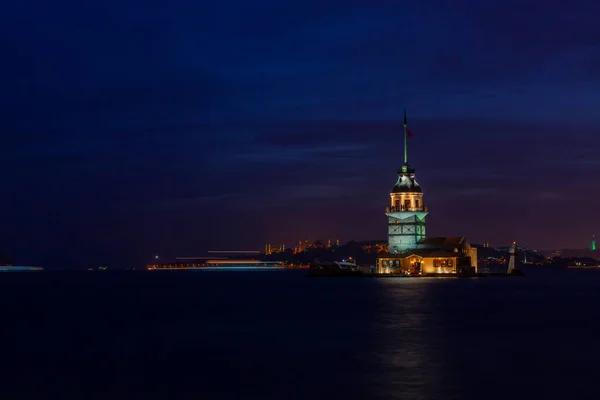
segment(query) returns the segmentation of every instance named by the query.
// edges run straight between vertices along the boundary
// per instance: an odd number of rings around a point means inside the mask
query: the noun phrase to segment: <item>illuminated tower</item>
[[[594,234],[592,237],[591,245],[591,249],[592,251],[596,251],[597,250],[595,236]]]
[[[415,179],[415,170],[409,166],[407,154],[407,136],[412,136],[407,127],[406,109],[404,112],[404,164],[398,172],[398,178],[390,194],[390,207],[386,209],[386,214],[388,218],[388,252],[395,253],[418,247],[419,242],[426,236],[426,217],[428,213],[427,208],[423,203],[423,194],[421,188]]]

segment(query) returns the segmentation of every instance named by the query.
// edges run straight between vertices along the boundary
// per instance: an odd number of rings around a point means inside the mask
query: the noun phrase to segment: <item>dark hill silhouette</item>
[[[323,246],[321,241],[316,241],[315,244],[304,251],[295,253],[290,249],[286,249],[284,252],[274,253],[267,255],[261,255],[260,258],[269,261],[280,261],[298,264],[307,264],[316,259],[323,262],[338,261],[343,259],[354,258],[359,266],[365,264],[370,265],[374,264],[378,254],[382,249],[382,245],[386,241],[362,241],[364,242],[352,241],[338,246],[334,246],[327,248]]]
[[[11,265],[13,264],[13,260],[5,253],[0,252],[0,265]]]

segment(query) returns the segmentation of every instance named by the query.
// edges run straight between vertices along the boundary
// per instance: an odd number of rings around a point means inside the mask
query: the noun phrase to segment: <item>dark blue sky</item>
[[[104,1],[100,2],[11,0],[0,5],[0,133],[0,175],[3,181],[1,247],[20,262],[50,265],[144,264],[155,252],[165,257],[202,255],[207,249],[263,248],[265,241],[292,246],[297,239],[366,239],[387,237],[384,210],[402,158],[401,113],[407,107],[411,130],[409,162],[415,167],[430,210],[428,228],[431,235],[466,235],[475,243],[487,241],[503,246],[513,239],[533,247],[585,247],[592,233],[600,233],[600,217],[597,210],[600,182],[600,95],[600,5],[590,0],[552,1],[513,0],[401,1],[382,0],[358,1]]]

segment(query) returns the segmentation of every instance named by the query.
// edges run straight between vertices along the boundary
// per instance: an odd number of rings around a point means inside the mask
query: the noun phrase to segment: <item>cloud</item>
[[[569,3],[569,8],[564,7],[564,2],[557,0],[546,1],[541,9],[534,0],[518,1],[520,0],[494,1],[484,3],[468,0],[463,9],[470,17],[483,34],[482,38],[493,38],[492,45],[498,45],[503,43],[505,48],[512,47],[514,52],[525,55],[525,51],[534,51],[529,55],[539,55],[549,50],[559,51],[577,45],[591,43],[600,44],[600,35],[595,27],[595,16],[600,10],[599,4],[583,0],[575,0]],[[557,26],[569,27],[569,29],[555,29]]]
[[[548,201],[554,201],[563,200],[565,197],[561,194],[554,192],[543,192],[537,197],[541,200]]]
[[[296,186],[285,186],[280,189],[279,193],[283,202],[284,201],[320,200],[325,199],[340,199],[350,194],[349,188],[343,186],[329,185],[300,185]]]
[[[204,196],[176,198],[172,198],[162,201],[157,202],[150,204],[148,208],[170,209],[171,208],[190,208],[211,206],[224,201],[230,199],[230,195],[207,195],[209,196]]]
[[[466,188],[468,189],[463,189],[449,190],[448,193],[449,194],[456,197],[480,197],[495,196],[499,193],[497,189],[493,188]]]
[[[361,146],[357,145],[333,145],[329,146],[298,148],[291,147],[260,147],[252,148],[234,153],[231,157],[224,159],[225,162],[229,164],[233,162],[242,163],[250,162],[257,163],[280,163],[284,162],[291,163],[314,163],[320,160],[331,161],[342,159],[352,159],[361,158],[361,154],[369,150],[369,146],[365,145]]]

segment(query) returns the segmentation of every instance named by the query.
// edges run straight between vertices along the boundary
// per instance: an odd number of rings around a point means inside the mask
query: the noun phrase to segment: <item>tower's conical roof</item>
[[[415,170],[406,163],[402,167],[398,172],[398,179],[391,192],[393,193],[410,192],[415,192],[420,193],[422,191],[420,186],[415,179]]]

